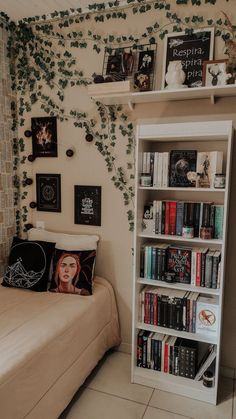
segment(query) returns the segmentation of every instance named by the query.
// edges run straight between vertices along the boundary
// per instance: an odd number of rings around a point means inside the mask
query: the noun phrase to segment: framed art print
[[[36,117],[31,119],[32,141],[33,155],[36,157],[57,157],[57,117]]]
[[[101,186],[93,186],[75,185],[74,189],[75,215],[75,224],[79,224],[94,225],[101,226]]]
[[[221,59],[223,60],[213,60],[205,61],[203,64],[203,84],[206,86],[216,86],[225,85],[227,84],[227,80],[231,77],[231,74],[227,73],[227,60]]]
[[[214,34],[214,28],[205,28],[203,29],[194,31],[190,34],[186,34],[185,32],[172,33],[165,35],[164,60],[163,67],[162,88],[164,89],[167,85],[165,78],[168,70],[169,64],[174,61],[181,61],[183,70],[185,73],[185,78],[184,85],[191,88],[203,86],[203,62],[213,58]]]
[[[37,205],[37,210],[40,211],[61,212],[61,174],[36,174],[36,183]]]

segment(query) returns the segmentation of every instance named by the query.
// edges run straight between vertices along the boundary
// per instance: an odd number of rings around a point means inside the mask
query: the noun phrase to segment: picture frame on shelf
[[[74,187],[74,220],[75,224],[92,225],[97,226],[101,226],[101,186],[76,185]]]
[[[204,61],[203,64],[203,85],[206,86],[220,86],[228,84],[228,80],[232,77],[230,73],[227,73],[227,64],[228,60],[224,59],[220,59],[222,60],[212,60]]]
[[[37,206],[37,210],[40,211],[57,212],[61,212],[61,174],[43,174],[39,173],[41,174],[36,174],[36,186]]]
[[[214,28],[204,28],[199,30],[195,30],[191,33],[188,34],[184,32],[166,34],[164,48],[164,57],[162,81],[162,89],[165,89],[167,85],[166,80],[167,69],[171,61],[182,61],[182,68],[185,73],[185,78],[184,85],[190,88],[203,86],[203,62],[208,61],[213,59],[214,37]]]
[[[57,157],[57,117],[35,117],[31,119],[32,143],[33,153],[34,157]]]
[[[147,49],[143,51],[142,50],[139,54],[138,67],[138,72],[140,72],[149,73],[153,71],[155,55],[154,52],[154,50]]]
[[[149,91],[150,89],[150,77],[149,73],[137,72],[134,76],[134,83],[135,87],[139,89],[139,91]]]

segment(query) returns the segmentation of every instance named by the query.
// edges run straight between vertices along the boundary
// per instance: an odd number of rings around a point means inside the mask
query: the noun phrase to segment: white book
[[[169,183],[169,152],[164,152],[163,155],[163,171],[162,186],[164,187],[168,187]]]
[[[195,248],[192,249],[191,258],[191,285],[195,286],[196,284],[196,252]]]
[[[216,173],[222,173],[223,163],[223,152],[221,151],[206,151],[204,152],[198,152],[197,155],[197,171],[200,175],[199,182],[199,186],[202,187],[208,187],[213,188],[214,186],[214,178]]]
[[[147,152],[147,169],[146,173],[150,174],[150,157],[151,153],[149,152]]]
[[[200,296],[197,301],[196,320],[196,333],[203,334],[209,336],[217,336],[218,331],[219,319],[219,305],[218,300],[216,296]]]
[[[156,229],[156,225],[157,211],[157,202],[155,199],[153,202],[153,221],[154,219],[153,228],[153,233],[155,234]]]
[[[158,153],[158,172],[157,183],[157,187],[161,187],[162,185],[162,179],[163,163],[163,153]]]
[[[157,187],[158,170],[158,154],[160,153],[156,152],[154,154],[154,165],[153,180],[153,187]]]
[[[143,152],[143,156],[142,167],[142,173],[147,173],[147,153],[145,152]]]

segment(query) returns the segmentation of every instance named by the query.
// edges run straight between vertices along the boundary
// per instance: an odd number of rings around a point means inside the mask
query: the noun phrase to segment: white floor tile
[[[147,404],[152,394],[153,390],[154,389],[136,384],[131,384],[131,358],[129,354],[118,352],[114,352],[107,356],[107,358],[104,363],[98,370],[96,373],[87,383],[88,388],[119,396],[127,399],[141,403]]]
[[[191,419],[191,418],[173,413],[166,411],[150,407],[148,407],[143,418],[144,419]]]
[[[187,398],[170,393],[158,390],[155,390],[153,394],[149,404],[150,406],[166,410],[175,413],[196,419],[232,419],[232,407],[233,399],[232,395],[233,389],[233,379],[224,378],[222,377],[220,381],[219,392],[219,404],[215,406],[188,398]]]
[[[87,388],[83,392],[79,398],[74,404],[67,415],[66,419],[132,419],[142,419],[146,406],[141,404],[136,403],[132,401],[122,399],[117,397],[92,390]]]

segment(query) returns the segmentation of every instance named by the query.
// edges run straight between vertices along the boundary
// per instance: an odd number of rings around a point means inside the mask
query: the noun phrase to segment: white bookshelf
[[[132,357],[132,382],[171,392],[214,404],[217,404],[217,396],[220,360],[224,284],[227,234],[228,205],[229,201],[230,181],[231,153],[233,129],[231,121],[209,121],[204,122],[165,124],[138,124],[137,129],[135,204],[134,253],[133,288]],[[139,293],[145,285],[162,287],[172,290],[181,290],[198,292],[202,295],[212,295],[217,297],[219,306],[219,318],[217,336],[211,336],[207,334],[190,333],[152,325],[140,322],[139,315]],[[193,149],[199,151],[223,151],[224,161],[224,171],[226,175],[226,185],[225,189],[203,188],[176,188],[168,187],[162,188],[140,187],[140,178],[142,163],[142,152],[147,151],[169,151],[173,149]],[[216,249],[221,251],[221,267],[220,288],[215,289],[195,286],[190,284],[169,283],[162,281],[151,280],[140,277],[140,252],[141,246],[150,240],[151,243],[160,241],[168,244],[185,245],[191,247],[198,246]],[[203,345],[212,343],[216,345],[217,349],[215,372],[215,385],[211,388],[203,387],[202,380],[198,381],[140,367],[137,367],[137,335],[140,329],[194,340]],[[204,240],[199,238],[187,239],[177,236],[158,234],[147,234],[141,229],[144,205],[149,201],[153,201],[155,199],[159,200],[166,199],[206,202],[212,201],[224,205],[223,240],[214,239]]]

